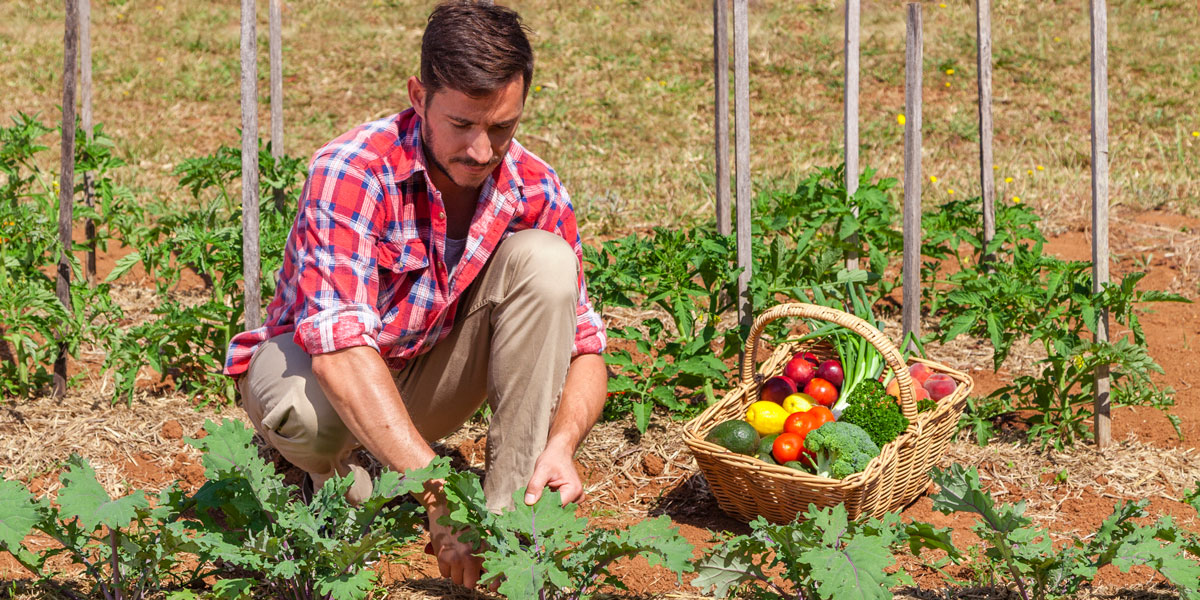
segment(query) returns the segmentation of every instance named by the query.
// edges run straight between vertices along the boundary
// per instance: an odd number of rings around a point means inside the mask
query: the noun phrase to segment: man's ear
[[[407,86],[410,103],[419,117],[424,121],[426,118],[426,102],[427,98],[426,89],[419,79],[415,76],[410,76],[407,82]]]

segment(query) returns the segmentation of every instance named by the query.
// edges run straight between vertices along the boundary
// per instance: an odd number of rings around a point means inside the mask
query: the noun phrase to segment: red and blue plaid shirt
[[[312,160],[295,222],[286,244],[284,261],[264,327],[235,335],[228,351],[224,372],[235,377],[245,372],[256,349],[271,337],[294,331],[294,341],[311,355],[358,346],[371,346],[380,352],[391,369],[400,369],[409,360],[425,352],[451,332],[461,296],[480,273],[500,241],[517,231],[537,228],[557,234],[573,246],[580,260],[579,299],[573,355],[602,352],[606,343],[604,324],[589,303],[583,276],[582,249],[572,204],[556,174],[547,164],[513,140],[505,158],[483,185],[461,261],[451,275],[445,263],[446,220],[444,208],[428,177],[420,140],[420,118],[411,110],[360,126],[319,149]]]

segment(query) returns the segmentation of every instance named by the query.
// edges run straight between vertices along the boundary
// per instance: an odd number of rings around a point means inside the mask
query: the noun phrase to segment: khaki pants
[[[513,506],[513,493],[528,483],[535,461],[545,446],[549,427],[570,360],[576,325],[578,260],[571,246],[554,234],[538,230],[516,232],[500,244],[483,271],[460,301],[459,315],[449,336],[393,374],[401,397],[418,431],[429,443],[456,431],[487,399],[493,412],[488,429],[484,488],[490,509]],[[245,411],[263,438],[293,464],[309,473],[318,487],[335,474],[355,473],[355,483],[346,496],[356,504],[370,495],[371,485],[365,470],[349,461],[351,452],[359,445],[326,397],[311,369],[311,357],[293,341],[291,333],[272,338],[257,350],[239,386]]]

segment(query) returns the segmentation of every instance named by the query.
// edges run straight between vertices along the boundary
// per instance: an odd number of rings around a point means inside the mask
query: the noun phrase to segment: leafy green
[[[513,494],[514,508],[497,514],[490,512],[477,475],[467,472],[450,475],[444,487],[450,511],[440,522],[461,531],[460,540],[473,545],[483,559],[484,583],[499,582],[498,592],[510,598],[578,599],[591,597],[599,586],[609,585],[624,590],[624,584],[607,570],[614,560],[641,555],[652,565],[662,565],[678,574],[692,570],[690,559],[693,549],[666,516],[640,521],[622,532],[590,527],[587,519],[575,516],[576,504],[563,505],[558,492],[546,491],[532,507],[524,504],[524,488]]]

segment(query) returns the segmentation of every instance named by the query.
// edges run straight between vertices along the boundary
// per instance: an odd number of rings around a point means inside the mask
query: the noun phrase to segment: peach
[[[936,401],[940,401],[941,399],[953,394],[958,384],[948,375],[941,373],[934,373],[924,382],[923,388],[929,392],[929,397]]]
[[[923,385],[932,373],[929,367],[923,363],[913,363],[909,368],[909,373],[918,383]]]
[[[898,379],[893,378],[886,388],[886,393],[894,397],[899,398],[900,394]]]

